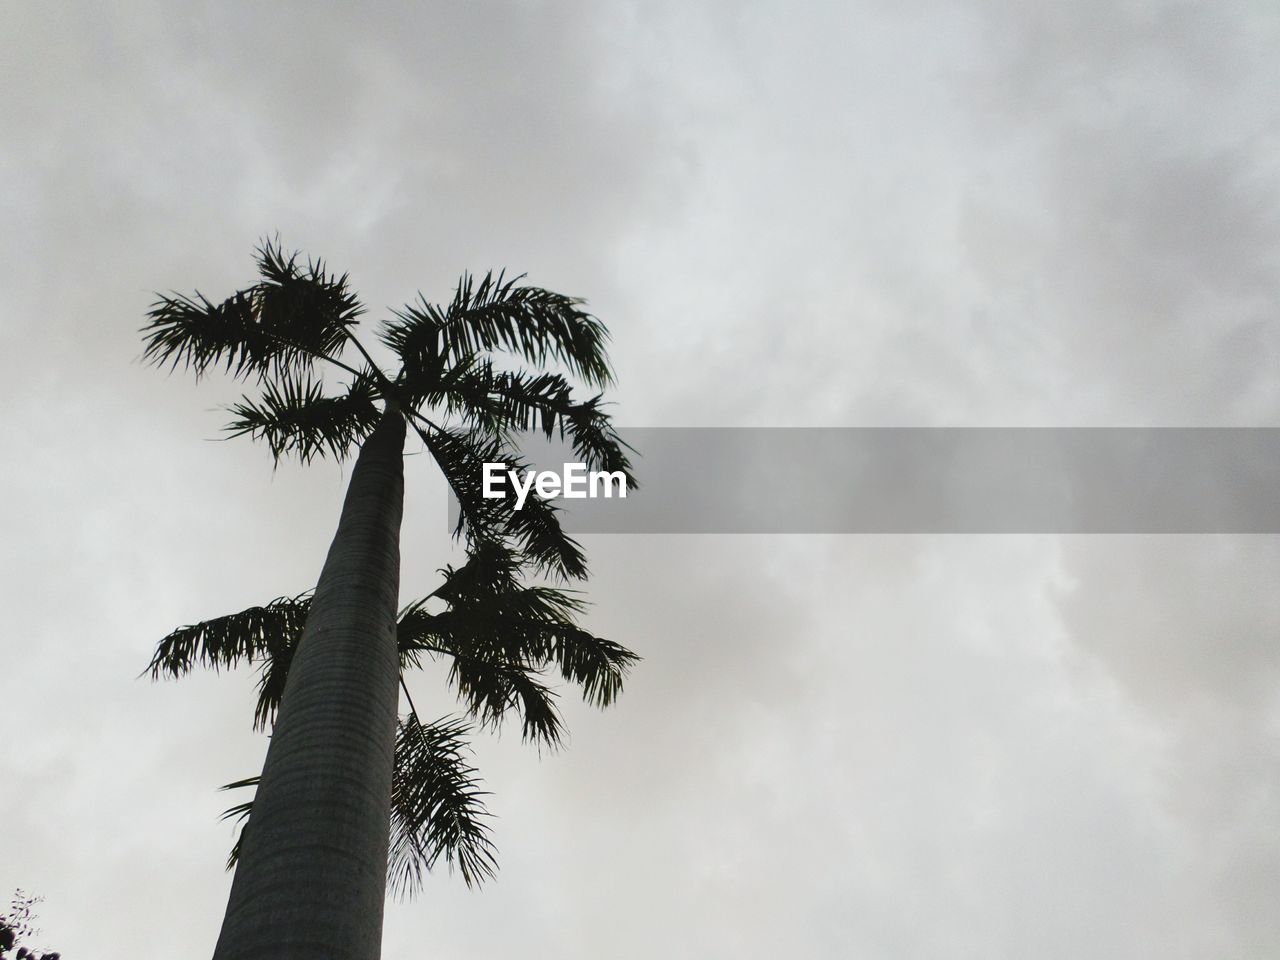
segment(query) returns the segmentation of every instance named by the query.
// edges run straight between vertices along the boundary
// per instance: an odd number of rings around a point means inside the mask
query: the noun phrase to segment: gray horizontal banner
[[[580,533],[1280,533],[1280,428],[638,428],[619,431],[639,455],[632,457],[639,489],[605,498],[603,482],[596,483],[596,498],[555,499],[566,532]],[[564,465],[578,461],[567,447],[537,441],[525,447],[525,458],[540,470],[564,474]],[[457,501],[450,503],[451,524],[457,517]],[[589,475],[576,489],[591,488]]]

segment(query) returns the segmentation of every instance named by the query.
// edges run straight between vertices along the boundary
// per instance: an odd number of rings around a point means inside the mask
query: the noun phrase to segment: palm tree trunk
[[[366,442],[354,466],[337,531],[321,573],[303,635],[291,667],[243,843],[214,960],[377,960],[380,953],[386,877],[389,815],[397,707],[398,658],[395,631],[399,586],[399,532],[402,514],[404,419],[397,411],[387,413]]]

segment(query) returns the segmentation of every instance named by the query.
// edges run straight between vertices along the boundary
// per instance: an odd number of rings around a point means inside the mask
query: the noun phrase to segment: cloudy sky
[[[311,587],[334,528],[347,472],[331,463],[274,470],[265,448],[215,440],[236,387],[142,367],[137,330],[156,290],[227,292],[252,280],[252,245],[269,233],[348,272],[375,319],[417,293],[444,300],[461,270],[505,266],[546,287],[585,297],[614,333],[616,421],[637,426],[1280,426],[1280,60],[1280,14],[1267,2],[898,3],[438,2],[334,11],[309,3],[135,3],[8,4],[0,16],[0,294],[2,687],[0,889],[39,892],[43,941],[75,960],[209,955],[229,890],[223,784],[258,772],[266,740],[250,731],[253,675],[203,676],[157,685],[136,677],[169,629]],[[494,809],[502,873],[479,893],[441,871],[416,900],[388,906],[386,958],[610,957],[1253,958],[1280,954],[1280,543],[1275,536],[1042,536],[590,536],[592,628],[644,655],[618,707],[602,713],[567,702],[571,746],[541,758],[511,730],[475,745]],[[450,559],[443,486],[422,456],[410,456],[403,597],[424,594]],[[454,708],[437,674],[415,680],[415,700],[432,717]]]

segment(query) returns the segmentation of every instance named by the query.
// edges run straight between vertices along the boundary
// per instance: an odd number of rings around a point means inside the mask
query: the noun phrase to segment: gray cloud
[[[132,678],[171,627],[309,586],[333,528],[344,475],[334,467],[271,469],[263,449],[211,442],[233,385],[164,377],[138,366],[137,326],[155,288],[227,290],[246,280],[251,242],[270,231],[348,271],[375,312],[422,291],[443,298],[460,269],[505,265],[590,300],[614,331],[620,423],[663,425],[1275,425],[1275,292],[1275,24],[1252,4],[1036,7],[1005,3],[703,6],[513,2],[339,11],[244,4],[5,10],[0,268],[0,375],[5,401],[1,574],[9,617],[0,648],[9,709],[0,761],[21,783],[0,797],[0,887],[41,891],[45,938],[68,955],[166,957],[212,944],[227,891],[221,784],[255,771],[265,743],[249,733],[251,677],[196,678],[156,687]],[[591,537],[593,627],[646,655],[620,705],[604,714],[569,705],[571,749],[539,760],[512,731],[476,744],[497,813],[503,875],[479,895],[441,874],[418,901],[389,910],[386,956],[650,956],[1257,956],[1275,947],[1276,775],[1275,553],[1269,539]],[[410,457],[404,594],[416,595],[446,558],[443,490],[421,457]],[[427,676],[415,685],[429,713],[453,708]]]

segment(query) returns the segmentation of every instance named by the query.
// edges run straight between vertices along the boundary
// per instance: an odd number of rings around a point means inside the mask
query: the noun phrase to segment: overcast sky
[[[0,13],[0,293],[2,682],[0,899],[16,886],[42,895],[43,941],[72,960],[208,956],[226,904],[227,798],[216,786],[257,773],[267,741],[251,732],[251,672],[155,684],[136,677],[171,628],[312,587],[334,528],[347,471],[330,463],[272,470],[269,452],[246,441],[213,444],[237,388],[142,367],[137,331],[156,290],[227,292],[252,280],[252,245],[268,233],[349,273],[375,319],[417,293],[446,300],[460,271],[504,267],[586,299],[614,333],[616,422],[644,426],[1280,426],[1280,59],[1280,14],[1259,2],[666,3],[423,3],[333,11],[312,3],[13,4]],[[619,705],[603,714],[566,701],[572,744],[554,756],[521,746],[517,729],[476,742],[476,761],[493,796],[501,875],[479,893],[441,870],[418,899],[388,907],[386,958],[1063,958],[1255,958],[1280,954],[1280,543],[1275,536],[598,536],[590,537],[592,629],[643,654]],[[413,455],[404,536],[404,599],[428,592],[451,552],[442,483]],[[421,711],[436,717],[455,708],[437,673],[413,682]]]

